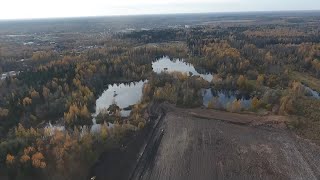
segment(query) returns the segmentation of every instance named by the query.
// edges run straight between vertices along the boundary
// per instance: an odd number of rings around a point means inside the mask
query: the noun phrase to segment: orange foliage
[[[33,104],[32,103],[32,99],[28,97],[25,97],[22,102],[22,104],[25,106]]]
[[[34,154],[33,153],[31,160],[32,158],[32,163],[33,167],[37,168],[41,168],[42,169],[46,167],[46,163],[44,161],[44,157],[42,153],[38,152]]]
[[[7,154],[6,161],[7,165],[12,165],[15,161],[15,157],[13,155]]]

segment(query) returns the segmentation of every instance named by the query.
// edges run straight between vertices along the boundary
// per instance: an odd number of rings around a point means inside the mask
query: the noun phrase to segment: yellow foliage
[[[73,141],[70,135],[68,134],[70,133],[66,133],[63,147],[65,148],[63,149],[67,149],[66,150],[71,148],[73,144]]]
[[[247,79],[244,77],[246,76],[240,75],[237,81],[237,86],[238,84],[239,88],[244,89],[247,87]]]
[[[0,108],[0,117],[7,117],[9,112],[9,110],[7,109]]]
[[[66,113],[64,113],[64,119],[67,123],[71,123],[76,120],[77,117],[79,116],[80,112],[79,108],[74,104],[73,104],[69,107],[69,111]]]
[[[213,76],[212,83],[216,85],[217,85],[221,84],[223,80],[219,75],[215,74]]]
[[[254,110],[258,108],[260,104],[260,102],[258,98],[256,97],[254,97],[251,102],[251,106],[253,110],[254,108]]]
[[[93,138],[91,133],[90,133],[88,129],[85,128],[84,127],[82,136],[81,140],[83,147],[87,149],[90,149],[93,142]]]
[[[86,105],[85,105],[81,108],[80,115],[82,118],[86,118],[86,119],[90,118],[90,113]]]
[[[207,45],[203,48],[203,53],[204,51],[205,56],[210,57],[227,58],[227,57],[237,59],[241,58],[240,57],[240,52],[236,49],[231,47],[228,43],[229,42],[224,41],[223,42],[215,43],[211,43]]]
[[[258,86],[262,86],[264,82],[264,76],[263,75],[259,75],[257,78],[257,84]]]
[[[314,69],[318,71],[320,70],[320,60],[316,59],[314,59],[311,63]]]
[[[61,131],[57,131],[59,130],[55,131],[53,136],[50,141],[50,144],[57,144],[55,145],[60,144],[64,141],[65,136],[63,132]]]
[[[166,83],[164,87],[160,87],[156,89],[154,96],[156,99],[161,100],[166,100],[172,103],[176,103],[177,99],[177,94],[175,86],[168,83]]]
[[[303,85],[299,82],[294,81],[292,84],[292,88],[291,88],[293,93],[295,94],[293,95],[300,96],[304,94],[304,89]]]
[[[33,54],[31,58],[31,59],[36,61],[41,60],[48,60],[56,56],[56,54],[52,51],[35,51],[37,52],[33,52]]]
[[[36,130],[34,128],[26,129],[20,124],[19,123],[18,127],[15,128],[15,134],[17,137],[24,138],[31,138],[31,137],[35,138],[40,136],[40,133]]]
[[[227,109],[228,111],[233,112],[240,112],[241,110],[241,101],[239,100],[235,100],[230,104],[228,104]]]
[[[176,71],[169,73],[174,77],[180,80],[180,81],[184,81],[188,79],[188,74],[187,73],[177,72],[179,71]]]
[[[283,115],[286,115],[288,113],[293,112],[294,108],[293,105],[293,101],[292,96],[291,98],[288,94],[287,96],[282,97],[280,101],[280,106],[279,113]]]
[[[104,123],[101,127],[100,131],[100,135],[102,139],[103,140],[107,139],[108,135],[109,135],[108,128],[107,124]]]
[[[138,126],[138,130],[139,128],[140,130],[144,128],[145,127],[145,123],[143,122],[139,122]]]
[[[75,78],[74,80],[73,78],[73,83],[76,87],[80,87],[81,85],[81,81],[80,80]]]
[[[281,27],[273,29],[266,28],[268,29],[254,30],[248,30],[243,33],[248,36],[261,37],[279,37],[277,38],[286,37],[291,37],[302,36],[306,35],[306,33],[293,28],[284,27]]]

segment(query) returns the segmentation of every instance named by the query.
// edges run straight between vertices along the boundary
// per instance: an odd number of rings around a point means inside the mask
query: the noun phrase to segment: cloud
[[[227,3],[238,2],[241,0],[159,0],[155,1],[147,0],[118,0],[114,1],[112,0],[108,1],[102,1],[109,4],[110,5],[118,6],[137,5],[149,5],[168,4],[181,4],[198,3],[198,4],[205,3],[212,3],[210,4],[219,3]]]
[[[281,10],[294,10],[301,9],[305,10],[310,9],[320,9],[320,1],[310,0],[300,1],[302,0],[155,0],[77,0],[1,0],[0,11],[0,19],[34,18],[61,17],[92,16],[115,15],[146,14],[175,13],[185,13],[208,12],[223,12],[246,11],[258,11]]]
[[[0,19],[32,18],[57,17],[91,16],[112,15],[144,14],[174,13],[183,12],[193,12],[201,10],[200,6],[205,9],[208,8],[200,5],[205,4],[222,4],[239,2],[242,0],[159,0],[155,1],[151,0],[5,0],[1,2],[0,11]]]

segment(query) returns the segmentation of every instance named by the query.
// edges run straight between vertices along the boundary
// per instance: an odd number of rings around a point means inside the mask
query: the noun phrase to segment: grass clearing
[[[304,73],[305,74],[295,71],[294,71],[290,73],[290,79],[292,80],[296,80],[302,82],[304,84],[305,84],[314,90],[318,91],[319,93],[320,91],[320,79],[318,79],[309,75],[310,74]]]

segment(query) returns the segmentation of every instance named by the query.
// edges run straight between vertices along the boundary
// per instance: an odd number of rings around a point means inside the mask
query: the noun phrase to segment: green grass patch
[[[313,89],[319,92],[320,92],[320,79],[318,79],[306,73],[302,73],[295,71],[294,71],[290,73],[290,79],[293,80],[299,81]]]

